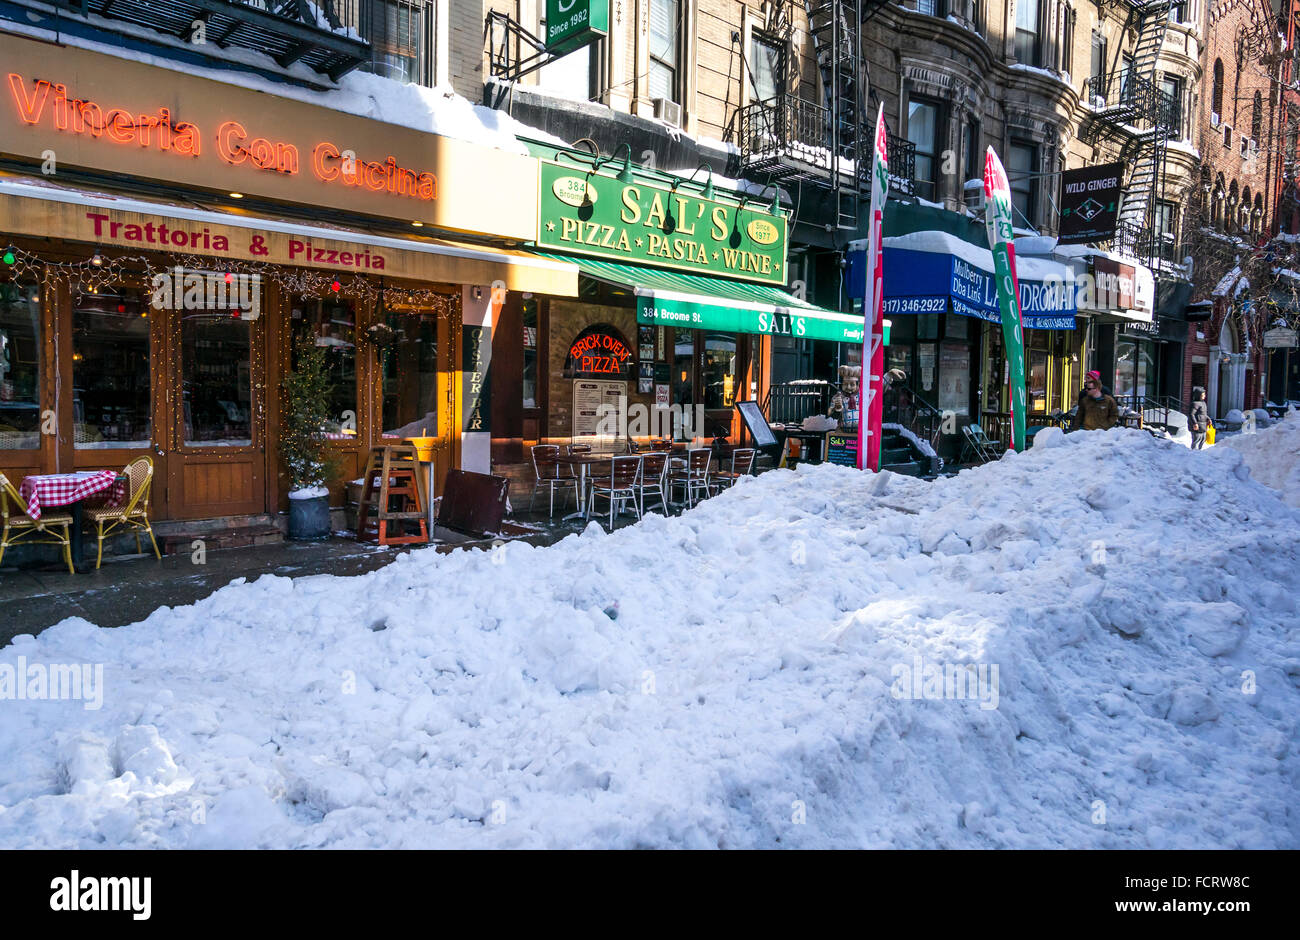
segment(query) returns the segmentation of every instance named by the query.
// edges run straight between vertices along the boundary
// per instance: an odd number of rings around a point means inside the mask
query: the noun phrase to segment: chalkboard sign
[[[857,433],[849,433],[833,431],[826,434],[825,462],[853,467],[858,467],[859,437]]]
[[[777,446],[776,438],[762,413],[760,406],[754,401],[735,402],[735,407],[739,410],[758,448],[768,448]]]

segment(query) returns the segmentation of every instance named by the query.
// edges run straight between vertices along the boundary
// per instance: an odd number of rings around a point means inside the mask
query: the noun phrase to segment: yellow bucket
[[[422,462],[431,462],[433,458],[433,447],[436,437],[421,436],[423,437],[414,437],[406,439],[407,442],[415,446],[417,450],[417,459]]]

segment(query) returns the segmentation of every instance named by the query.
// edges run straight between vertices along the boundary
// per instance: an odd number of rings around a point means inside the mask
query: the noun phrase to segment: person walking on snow
[[[1206,399],[1206,393],[1204,388],[1198,386],[1192,389],[1193,402],[1189,414],[1189,428],[1192,433],[1192,450],[1202,450],[1206,442],[1209,423],[1209,417]]]
[[[1118,422],[1119,413],[1117,401],[1102,389],[1100,372],[1090,370],[1085,377],[1084,388],[1079,397],[1076,410],[1070,426],[1070,431],[1108,429],[1114,427]]]

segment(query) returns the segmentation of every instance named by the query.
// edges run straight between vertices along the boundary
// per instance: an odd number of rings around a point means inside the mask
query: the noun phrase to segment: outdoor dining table
[[[108,505],[118,505],[126,498],[127,478],[117,470],[98,470],[59,474],[27,475],[20,485],[19,494],[27,503],[26,512],[33,520],[39,520],[44,509],[61,506],[70,506],[73,519],[70,541],[74,567],[81,554],[82,542],[82,504],[86,499],[106,493]]]
[[[576,471],[578,479],[578,496],[579,504],[576,511],[563,517],[560,521],[567,521],[577,518],[588,518],[587,510],[586,489],[590,467],[595,465],[608,463],[612,460],[612,455],[598,455],[586,453],[579,454],[561,454],[556,458],[556,462],[567,464]]]

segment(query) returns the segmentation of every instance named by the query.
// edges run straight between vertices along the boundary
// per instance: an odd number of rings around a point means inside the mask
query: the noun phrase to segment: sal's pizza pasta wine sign
[[[752,204],[708,199],[642,181],[624,183],[613,177],[592,173],[581,167],[544,161],[540,165],[539,224],[537,243],[540,247],[623,262],[657,266],[693,273],[782,285],[786,282],[787,219]]]

